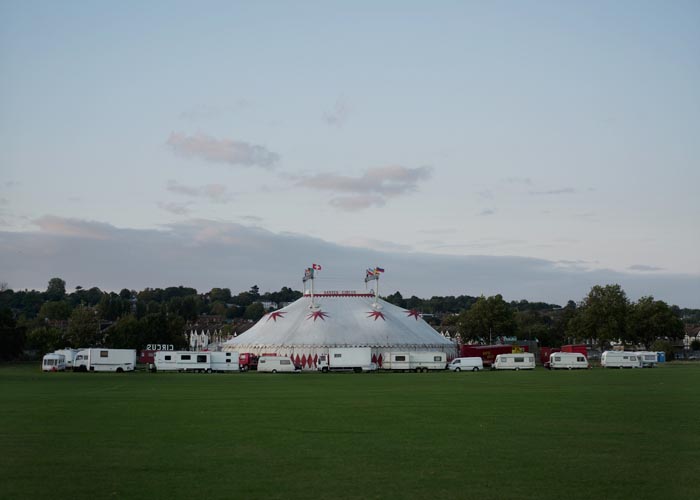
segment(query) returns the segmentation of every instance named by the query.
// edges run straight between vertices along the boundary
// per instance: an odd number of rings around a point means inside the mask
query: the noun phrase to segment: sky
[[[51,276],[63,277],[70,289],[78,285],[113,290],[162,286],[228,287],[237,292],[258,284],[263,291],[300,287],[304,269],[316,261],[323,265],[318,286],[328,289],[362,289],[365,267],[386,268],[380,287],[409,296],[503,294],[508,300],[580,301],[595,284],[620,283],[633,301],[646,294],[685,307],[700,307],[700,9],[697,1],[292,2],[80,2],[1,1],[0,6],[0,281],[15,289],[44,289]]]

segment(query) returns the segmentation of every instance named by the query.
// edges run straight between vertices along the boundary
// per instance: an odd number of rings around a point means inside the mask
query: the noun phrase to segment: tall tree
[[[604,347],[612,341],[628,341],[627,320],[629,305],[629,300],[619,284],[602,286],[598,285],[594,286],[578,308],[576,314],[568,324],[567,334],[578,340],[593,339],[599,346]]]
[[[655,301],[653,297],[643,297],[638,301],[630,306],[629,314],[628,331],[630,340],[644,344],[648,349],[656,339],[675,338],[679,338],[683,336],[684,329],[681,319],[676,316],[668,305],[662,301]]]
[[[469,309],[460,313],[459,319],[457,323],[460,335],[463,341],[469,339],[479,339],[484,340],[499,336],[511,336],[515,334],[516,326],[513,312],[509,304],[503,300],[501,294],[486,298],[481,295]]]
[[[95,309],[85,306],[78,306],[71,314],[68,333],[69,340],[72,346],[77,347],[91,347],[96,346],[101,343],[100,324],[99,318]]]
[[[47,289],[45,293],[47,300],[54,301],[62,300],[66,294],[66,282],[60,278],[54,277],[49,280]]]

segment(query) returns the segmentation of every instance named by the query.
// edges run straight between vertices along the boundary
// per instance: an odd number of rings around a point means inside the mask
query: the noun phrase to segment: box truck
[[[478,371],[483,370],[483,361],[481,357],[460,357],[452,360],[447,366],[450,371],[460,372],[461,371]]]
[[[639,358],[634,352],[618,351],[604,351],[601,357],[601,366],[605,368],[641,368],[641,363]]]
[[[445,352],[431,352],[409,351],[407,352],[391,352],[384,358],[383,369],[387,370],[404,371],[427,372],[430,370],[444,370],[447,366],[447,356]]]
[[[317,363],[317,370],[326,373],[330,371],[353,371],[357,373],[373,371],[377,370],[377,364],[372,362],[372,349],[368,347],[356,347],[352,348],[329,348],[329,352],[319,355]]]
[[[533,353],[518,353],[516,354],[501,354],[497,355],[493,365],[493,369],[498,370],[531,370],[535,368],[535,358]]]
[[[301,372],[301,366],[295,365],[289,356],[268,356],[262,355],[258,360],[257,372],[264,372],[275,373],[282,372]]]
[[[79,351],[76,355],[73,368],[74,371],[120,372],[133,371],[136,363],[136,350],[132,349],[116,349],[90,348]]]
[[[591,368],[585,355],[575,352],[555,352],[557,353],[552,353],[549,359],[549,363],[547,367],[550,369],[584,369]]]

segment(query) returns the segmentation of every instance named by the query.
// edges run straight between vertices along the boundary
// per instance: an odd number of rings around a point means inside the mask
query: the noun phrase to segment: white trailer
[[[548,368],[553,369],[585,369],[590,368],[587,358],[582,353],[557,352],[550,355]]]
[[[496,370],[513,370],[517,371],[522,370],[531,370],[535,369],[535,358],[533,353],[514,353],[512,354],[501,354],[497,355],[492,368]]]
[[[651,368],[655,367],[657,362],[657,353],[648,351],[639,351],[635,353],[638,357],[640,359],[641,365],[644,369],[646,367]]]
[[[227,352],[211,351],[211,370],[215,372],[239,372],[239,352]]]
[[[212,352],[184,351],[156,351],[154,358],[154,371],[203,372],[211,373],[212,369],[211,356]]]
[[[77,354],[80,350],[76,349],[66,348],[64,349],[54,351],[54,355],[55,354],[63,355],[65,359],[65,365],[67,370],[72,370],[75,358]]]
[[[317,370],[326,373],[330,371],[353,371],[357,373],[362,372],[375,371],[377,368],[377,364],[372,362],[372,349],[368,347],[357,347],[353,348],[329,348],[328,354],[321,354],[318,359],[317,364]]]
[[[88,349],[84,349],[78,352],[75,359],[73,369],[75,371],[119,372],[133,371],[136,364],[136,350],[130,349],[119,349],[92,348]]]
[[[264,372],[275,373],[282,372],[301,372],[301,366],[296,366],[290,358],[286,356],[261,356],[258,360],[258,365],[257,372]]]
[[[605,368],[641,368],[641,362],[636,353],[623,351],[604,351],[601,357],[601,366]]]
[[[445,352],[419,351],[409,351],[407,352],[390,352],[384,361],[383,368],[388,370],[403,371],[427,372],[430,370],[444,370],[447,366],[447,356]]]
[[[51,353],[43,356],[42,361],[42,371],[49,372],[61,371],[65,371],[66,369],[65,357],[61,354]]]

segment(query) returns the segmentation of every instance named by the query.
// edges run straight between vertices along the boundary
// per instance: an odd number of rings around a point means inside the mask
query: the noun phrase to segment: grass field
[[[0,365],[0,499],[78,498],[527,498],[698,498],[700,475],[700,365],[668,365],[648,370],[615,370],[507,372],[404,374],[190,374],[140,373],[124,374],[41,373],[38,365]]]

